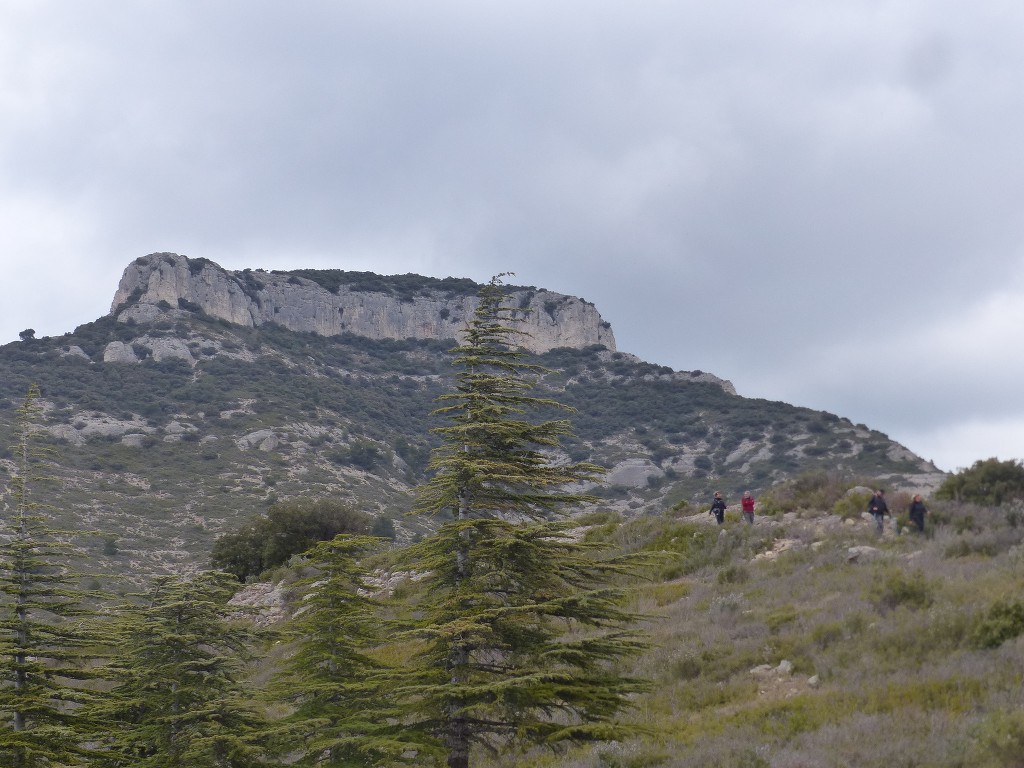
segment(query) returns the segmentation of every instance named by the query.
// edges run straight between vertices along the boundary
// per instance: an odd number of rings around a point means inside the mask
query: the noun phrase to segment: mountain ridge
[[[249,328],[272,322],[293,331],[335,336],[347,332],[373,339],[458,339],[476,304],[476,284],[469,280],[450,278],[442,280],[413,275],[382,277],[371,273],[324,270],[265,271],[257,270],[228,271],[208,259],[193,259],[173,253],[155,253],[135,260],[125,269],[111,305],[111,313],[124,321],[150,322],[165,308],[193,310]],[[581,348],[598,343],[615,352],[615,339],[610,322],[603,320],[594,305],[579,298],[532,287],[508,286],[509,302],[522,311],[523,346],[533,352],[544,352],[557,347]]]

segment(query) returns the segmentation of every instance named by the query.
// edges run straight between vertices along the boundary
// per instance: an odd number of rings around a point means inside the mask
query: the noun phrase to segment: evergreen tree
[[[204,572],[188,580],[167,575],[155,579],[142,606],[126,609],[121,623],[117,669],[121,680],[101,714],[112,724],[111,749],[115,757],[113,764],[138,768],[246,768],[263,764],[265,721],[252,704],[253,694],[245,685],[243,675],[258,638],[249,621],[227,618],[228,602],[237,583],[232,575],[220,572]]]
[[[295,585],[303,594],[300,611],[290,622],[286,632],[296,643],[295,651],[270,691],[295,707],[278,734],[292,754],[299,750],[303,756],[297,766],[373,766],[394,764],[418,745],[405,740],[398,722],[399,714],[385,685],[389,670],[370,654],[383,641],[379,606],[371,596],[357,559],[381,541],[377,538],[341,535],[330,541],[322,542],[305,554],[305,566],[312,574]]]
[[[505,307],[500,275],[483,288],[463,343],[454,350],[458,374],[455,392],[443,396],[437,413],[448,418],[430,468],[436,473],[419,495],[418,511],[452,516],[435,534],[407,551],[410,565],[427,571],[422,624],[417,634],[425,645],[403,693],[411,709],[410,726],[426,744],[440,744],[450,768],[469,767],[473,744],[492,749],[623,737],[629,731],[613,719],[644,684],[616,673],[614,664],[638,653],[644,646],[643,637],[628,628],[637,618],[621,607],[622,594],[609,584],[628,567],[621,561],[604,560],[572,534],[571,523],[558,517],[566,511],[594,500],[566,488],[599,477],[600,468],[590,464],[558,463],[550,453],[571,430],[566,419],[545,420],[538,415],[547,409],[572,410],[530,391],[543,368],[526,362],[522,351],[515,347],[517,310]]]
[[[98,755],[84,746],[95,725],[86,717],[84,707],[94,699],[87,683],[100,675],[94,663],[99,640],[97,609],[68,565],[80,554],[70,541],[73,533],[55,529],[50,522],[50,509],[38,499],[40,483],[53,479],[46,474],[46,463],[52,452],[42,441],[40,390],[33,384],[17,413],[14,453],[15,469],[3,507],[3,530],[0,534],[0,765],[16,768],[58,765],[66,766],[91,764]]]

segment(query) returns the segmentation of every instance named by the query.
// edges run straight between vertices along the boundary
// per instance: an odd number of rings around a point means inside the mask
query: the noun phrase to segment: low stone
[[[235,440],[236,445],[239,449],[244,451],[258,446],[262,449],[266,450],[270,450],[270,448],[263,449],[263,445],[269,445],[272,439],[276,439],[273,430],[267,429],[261,429],[248,434]]]
[[[78,357],[86,360],[90,360],[89,356],[84,351],[80,346],[74,345],[61,353],[61,357]]]
[[[851,563],[868,561],[878,558],[882,553],[880,549],[868,546],[854,546],[847,549],[847,562]]]

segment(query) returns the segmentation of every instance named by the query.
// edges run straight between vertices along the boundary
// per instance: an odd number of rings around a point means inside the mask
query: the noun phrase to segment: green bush
[[[379,516],[374,518],[370,531],[371,535],[391,540],[395,540],[396,536],[396,531],[394,523],[390,517]]]
[[[1019,709],[1007,712],[998,711],[989,715],[978,728],[977,741],[983,766],[1004,766],[1011,767],[1024,765],[1024,711]]]
[[[990,607],[987,613],[979,622],[972,636],[974,646],[982,648],[996,648],[1006,641],[1024,634],[1024,603],[1017,601],[998,601]]]
[[[266,516],[256,516],[245,523],[235,532],[222,535],[214,543],[211,556],[211,566],[234,575],[241,581],[287,562],[291,556],[305,551],[318,542],[332,539],[340,533],[366,534],[372,525],[370,517],[346,504],[330,500],[301,500],[272,505]]]
[[[932,590],[921,571],[915,571],[909,574],[897,568],[890,568],[883,571],[869,589],[869,600],[882,612],[890,611],[902,606],[912,609],[921,609],[929,606],[933,599]]]
[[[773,634],[779,632],[781,628],[795,621],[799,615],[795,607],[791,605],[784,605],[768,614],[765,620],[766,625]]]
[[[832,505],[832,512],[845,520],[849,518],[858,518],[867,508],[868,501],[872,497],[871,493],[863,492],[865,493],[855,493],[845,494]]]
[[[840,622],[829,622],[817,625],[811,630],[811,640],[819,649],[824,650],[844,639],[844,625]]]
[[[995,507],[1014,500],[1024,499],[1024,462],[1017,460],[1000,461],[995,458],[975,462],[970,468],[964,469],[946,479],[936,492],[935,498],[971,502]]]
[[[722,584],[738,584],[747,582],[751,578],[748,570],[743,564],[731,564],[719,570],[717,577],[717,583]]]
[[[848,490],[859,485],[874,485],[874,481],[855,478],[847,474],[823,470],[811,470],[803,473],[772,488],[761,500],[765,512],[793,512],[801,509],[822,510],[830,510],[845,517],[857,515],[866,509],[868,496],[858,494],[846,496]]]

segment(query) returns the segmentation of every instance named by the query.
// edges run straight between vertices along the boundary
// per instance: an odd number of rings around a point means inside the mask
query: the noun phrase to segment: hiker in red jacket
[[[742,501],[742,514],[747,524],[753,524],[754,520],[755,499],[752,496],[750,490],[743,492]]]

